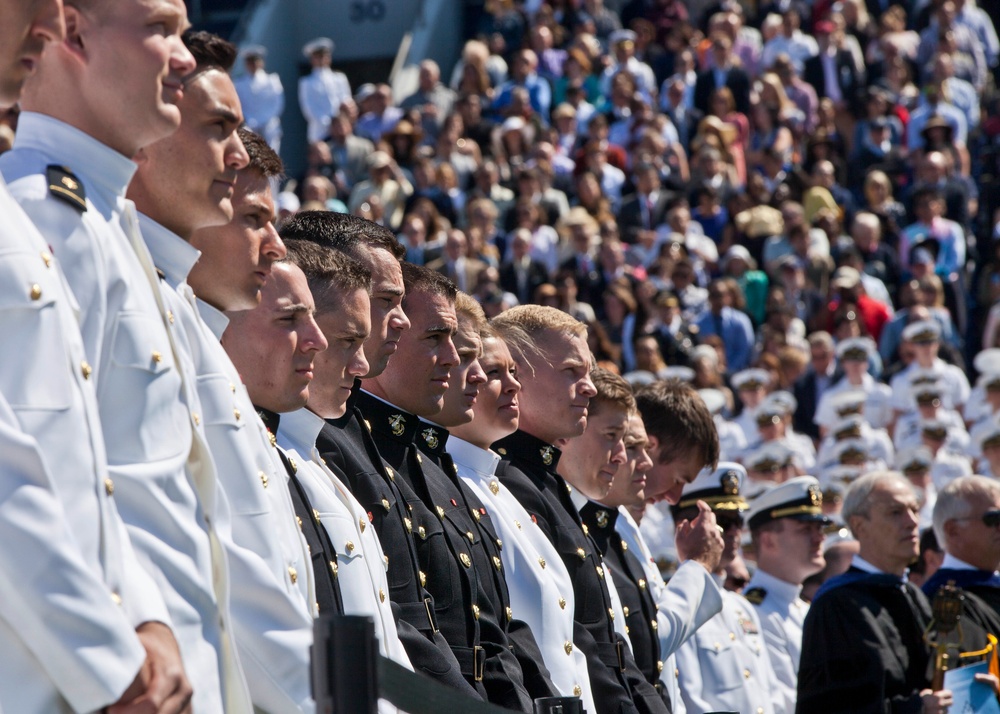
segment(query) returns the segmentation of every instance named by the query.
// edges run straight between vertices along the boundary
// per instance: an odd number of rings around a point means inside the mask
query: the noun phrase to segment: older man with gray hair
[[[797,712],[821,713],[838,712],[920,712],[924,714],[943,712],[953,701],[949,690],[933,691],[930,686],[931,657],[922,635],[932,619],[929,603],[921,591],[906,581],[907,566],[918,556],[919,539],[918,520],[919,504],[910,484],[899,472],[877,471],[864,475],[852,484],[845,496],[841,515],[860,545],[847,572],[828,581],[819,589],[805,620],[798,683]]]

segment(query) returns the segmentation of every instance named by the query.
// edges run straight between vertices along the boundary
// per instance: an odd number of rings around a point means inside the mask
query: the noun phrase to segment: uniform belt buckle
[[[429,624],[434,635],[440,631],[437,625],[431,598],[426,596],[423,601]]]
[[[616,649],[619,667],[620,672],[626,672],[625,662],[624,651],[624,646],[622,640],[616,640]]]
[[[483,681],[484,677],[485,663],[486,657],[484,648],[480,646],[473,646],[473,657],[474,679],[477,683]]]

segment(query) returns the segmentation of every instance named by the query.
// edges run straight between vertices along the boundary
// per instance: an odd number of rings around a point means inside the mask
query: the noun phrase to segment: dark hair
[[[597,389],[597,394],[591,399],[588,411],[591,417],[608,406],[617,407],[631,413],[635,411],[636,403],[629,383],[620,376],[606,369],[599,367],[594,367],[590,373],[591,380]]]
[[[244,126],[238,129],[238,134],[249,156],[249,163],[246,170],[255,171],[265,178],[281,178],[284,174],[284,166],[279,156],[268,144],[263,137]]]
[[[342,293],[362,289],[370,293],[371,285],[371,271],[359,261],[341,252],[308,241],[291,239],[284,241],[287,251],[286,261],[299,267],[305,275],[319,313],[337,310],[342,306]]]
[[[692,387],[678,380],[662,380],[642,388],[636,395],[636,403],[648,433],[660,442],[659,459],[661,463],[678,459],[692,453],[699,455],[706,466],[714,468],[719,458],[719,438],[713,418],[703,400]]]
[[[412,298],[415,293],[422,293],[434,296],[443,296],[454,304],[458,290],[455,283],[442,274],[415,264],[405,262],[401,264],[405,295],[403,302],[403,309],[406,310],[408,301]]]
[[[188,30],[182,35],[183,42],[196,61],[195,74],[210,69],[217,69],[227,73],[232,69],[238,54],[237,47],[216,34],[203,31]]]
[[[353,258],[367,262],[368,254],[371,250],[380,249],[386,250],[399,261],[405,256],[405,249],[390,230],[371,221],[355,216],[327,211],[306,211],[298,213],[283,224],[279,232],[283,240],[296,239],[310,241],[347,254]]]

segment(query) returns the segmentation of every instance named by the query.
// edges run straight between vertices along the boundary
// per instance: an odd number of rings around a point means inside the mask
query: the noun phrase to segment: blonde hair
[[[479,302],[469,294],[460,291],[456,294],[455,305],[456,314],[467,318],[471,320],[475,327],[476,331],[481,333],[487,325],[487,319],[484,311]]]

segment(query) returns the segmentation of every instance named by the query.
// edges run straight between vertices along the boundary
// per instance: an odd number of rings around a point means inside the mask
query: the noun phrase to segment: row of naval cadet
[[[666,587],[645,553],[634,523],[612,505],[607,486],[618,480],[621,503],[653,498],[679,499],[684,483],[717,459],[717,434],[705,405],[690,389],[664,384],[641,397],[642,421],[624,382],[592,371],[584,327],[554,309],[521,308],[488,327],[478,306],[438,275],[399,262],[401,248],[390,233],[362,219],[305,213],[276,234],[270,182],[282,170],[264,140],[242,129],[242,110],[228,73],[236,51],[215,36],[189,32],[184,3],[173,0],[1,0],[5,19],[0,35],[0,101],[22,107],[14,148],[0,159],[4,221],[0,235],[0,319],[5,337],[0,372],[2,583],[0,707],[8,712],[312,712],[308,673],[312,620],[320,611],[371,616],[381,654],[473,697],[528,712],[539,695],[579,696],[591,712],[667,711],[680,704],[672,656],[695,630],[723,609],[715,579],[724,544],[710,507],[698,501],[678,529],[677,544],[688,560]],[[760,681],[769,677],[758,645]]]
[[[275,233],[269,181],[281,166],[261,138],[240,129],[241,110],[228,74],[234,48],[205,33],[189,33],[181,0],[73,0],[63,9],[59,0],[4,1],[2,101],[23,106],[15,147],[0,160],[4,178],[0,317],[7,340],[0,369],[3,527],[0,706],[8,712],[107,711],[311,712],[308,680],[311,621],[320,611],[372,616],[381,654],[471,696],[526,712],[539,695],[580,696],[587,711],[774,711],[789,707],[762,619],[748,602],[720,589],[715,577],[735,555],[742,523],[742,468],[732,463],[717,469],[718,439],[711,414],[693,391],[674,382],[654,385],[633,396],[623,380],[591,368],[584,327],[557,310],[525,306],[487,325],[476,303],[438,275],[398,262],[401,250],[391,234],[363,220],[327,213],[303,214]],[[806,558],[815,567],[824,515],[816,481],[792,480],[758,498],[748,517],[762,563],[769,546],[800,549],[799,559],[776,555],[773,577],[796,591]],[[875,509],[883,492],[916,509],[897,481],[865,477],[851,488],[874,482],[845,517],[861,542],[857,567],[896,573],[902,541],[866,543],[865,533],[883,538],[900,508]],[[810,663],[810,711],[908,697],[932,712],[950,700],[913,676],[913,691],[862,690],[845,699],[832,692],[849,662]],[[676,546],[685,562],[665,586],[631,517],[648,498],[675,505]],[[997,527],[990,513],[953,516],[947,523]],[[838,622],[821,654],[846,647]]]

